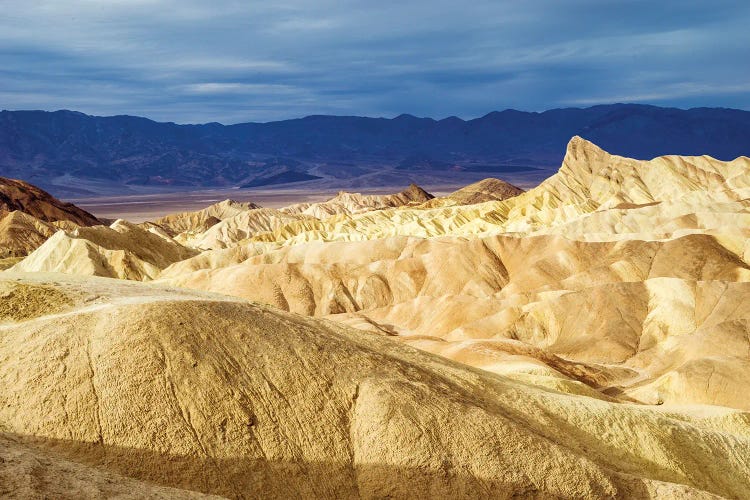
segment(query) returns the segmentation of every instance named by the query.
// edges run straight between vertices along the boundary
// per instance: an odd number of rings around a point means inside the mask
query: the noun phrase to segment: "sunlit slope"
[[[243,262],[211,269],[217,263],[198,257],[172,265],[161,278],[172,285],[218,292],[264,302],[286,310],[311,315],[328,315],[357,327],[387,332],[428,350],[444,353],[493,371],[507,372],[515,365],[504,363],[506,340],[516,341],[588,366],[583,372],[598,373],[595,381],[577,377],[602,391],[622,389],[637,400],[648,402],[710,403],[750,409],[741,389],[750,379],[750,364],[746,334],[750,317],[750,270],[747,264],[710,235],[690,235],[673,240],[657,241],[576,242],[560,236],[513,237],[505,236],[467,240],[445,239],[393,238],[358,242],[310,243],[247,256],[226,250]],[[499,351],[467,357],[461,350],[480,340],[486,351],[498,340]],[[538,367],[516,366],[518,373],[539,372]],[[717,375],[713,386],[705,381],[714,367]]]
[[[168,225],[149,225],[149,231],[119,221],[114,229],[103,227],[58,234],[13,269],[21,271],[52,271],[143,280],[157,278],[164,284],[237,296],[305,315],[329,317],[493,372],[574,393],[648,403],[713,404],[750,410],[742,389],[750,379],[746,338],[750,313],[748,292],[750,249],[748,210],[748,158],[723,163],[708,157],[666,157],[642,161],[613,156],[581,138],[573,138],[559,172],[534,189],[511,198],[473,203],[488,196],[504,198],[509,187],[500,181],[483,181],[444,198],[428,200],[416,186],[395,195],[366,196],[344,193],[327,202],[278,210],[224,202],[194,213],[164,219],[187,224],[186,230],[171,238],[178,229]]]
[[[729,232],[747,236],[746,229],[750,224],[750,159],[742,157],[730,162],[723,162],[707,157],[666,156],[649,161],[634,160],[609,154],[588,141],[575,136],[569,144],[563,164],[557,173],[532,190],[507,200],[432,208],[429,203],[420,208],[396,208],[351,215],[345,214],[322,221],[296,222],[255,239],[291,244],[314,240],[332,241],[372,239],[396,235],[431,237],[444,235],[473,236],[510,232],[519,234],[548,233],[572,234],[583,239],[598,240],[644,237],[664,238],[687,232],[716,231],[724,229],[730,221],[738,228]]]
[[[70,203],[62,202],[45,191],[24,181],[0,177],[0,217],[9,212],[20,211],[44,222],[54,222],[59,221],[72,223],[79,226],[91,226],[100,224],[99,220],[91,214]]]
[[[37,187],[22,181],[0,177],[0,270],[7,268],[21,258],[28,255],[40,246],[60,228],[72,230],[80,226],[91,226],[101,224],[93,215],[69,203],[63,202]]]
[[[14,271],[37,272],[61,272],[72,274],[110,277],[137,280],[148,280],[157,276],[161,270],[173,263],[193,256],[198,252],[183,246],[174,241],[167,235],[154,228],[147,230],[123,220],[117,220],[110,226],[99,226],[88,228],[78,228],[72,231],[59,231],[23,260],[13,267]]]
[[[291,213],[269,208],[256,208],[242,211],[215,224],[205,231],[196,233],[183,233],[177,236],[178,241],[187,246],[202,250],[220,249],[234,246],[258,233],[264,233],[275,230],[285,225],[295,221],[312,219],[312,216],[296,213]]]
[[[166,216],[144,225],[156,225],[163,228],[173,236],[183,233],[192,234],[204,231],[220,221],[234,216],[248,210],[259,208],[259,206],[253,203],[243,203],[228,199],[223,201],[209,206],[201,210],[190,212],[185,212]]]
[[[336,196],[324,202],[294,204],[281,209],[284,213],[295,214],[300,214],[322,220],[334,215],[349,215],[388,208],[419,205],[433,198],[431,194],[415,184],[411,185],[399,193],[383,195],[365,195],[358,193],[341,192]]]
[[[161,485],[238,497],[412,497],[428,493],[436,497],[636,497],[640,498],[746,496],[750,479],[750,420],[747,413],[713,407],[652,407],[615,403],[542,389],[432,356],[377,335],[232,299],[105,279],[19,274],[5,276],[1,285],[7,298],[0,313],[0,425],[4,432],[42,454],[51,449],[65,460]]]

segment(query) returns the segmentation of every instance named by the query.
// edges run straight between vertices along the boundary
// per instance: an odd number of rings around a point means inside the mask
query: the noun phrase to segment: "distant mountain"
[[[540,113],[505,110],[467,121],[454,117],[438,120],[402,115],[392,119],[339,116],[317,116],[267,123],[181,125],[128,116],[97,117],[71,111],[0,111],[0,175],[25,179],[43,186],[66,186],[65,193],[95,191],[103,185],[180,187],[215,186],[265,186],[295,182],[361,185],[363,176],[374,185],[406,180],[424,182],[433,177],[443,183],[460,176],[462,181],[514,174],[540,180],[558,167],[567,141],[578,134],[619,155],[646,159],[665,154],[696,155],[707,154],[726,161],[750,153],[750,112],[723,108],[698,108],[687,110],[630,104],[615,104],[585,108],[556,109]]]

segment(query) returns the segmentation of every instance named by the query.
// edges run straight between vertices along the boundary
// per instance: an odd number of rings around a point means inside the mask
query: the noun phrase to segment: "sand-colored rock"
[[[173,263],[194,256],[197,252],[185,247],[156,231],[148,231],[126,221],[118,220],[111,225],[77,229],[71,232],[59,231],[27,257],[17,264],[12,269],[17,271],[32,272],[63,272],[71,274],[110,277],[137,280],[147,280],[156,277],[160,271]]]
[[[292,214],[303,214],[311,216],[317,219],[325,219],[334,215],[348,215],[389,208],[419,205],[433,198],[431,194],[415,184],[411,184],[408,188],[399,193],[384,195],[363,195],[359,193],[340,192],[337,196],[323,202],[294,204],[280,210]]]
[[[335,240],[348,241],[381,238],[400,235],[422,237],[453,236],[473,237],[507,233],[521,235],[558,233],[592,241],[630,238],[665,239],[693,232],[723,232],[736,237],[749,238],[750,220],[750,158],[742,157],[730,162],[722,162],[709,157],[666,156],[649,161],[634,160],[609,154],[587,141],[577,137],[572,139],[560,171],[535,188],[512,198],[469,205],[404,207],[342,215],[314,223],[295,222],[271,233],[257,236],[258,240],[292,245],[314,240],[329,241]]]
[[[4,286],[50,289],[66,297],[61,312],[2,321],[0,343],[0,426],[33,453],[53,453],[72,463],[165,486],[235,497],[400,498],[419,496],[481,498],[544,497],[594,498],[743,497],[750,481],[750,414],[716,407],[651,407],[569,395],[470,368],[393,342],[389,338],[228,298],[95,278],[6,274]]]
[[[269,208],[256,208],[246,210],[218,222],[203,232],[198,233],[188,232],[177,235],[176,240],[188,246],[203,250],[226,248],[232,246],[257,234],[271,232],[293,221],[307,220],[312,217],[301,214],[289,213]]]
[[[560,172],[523,194],[497,180],[486,180],[436,200],[414,186],[398,195],[372,196],[344,193],[325,203],[296,205],[276,211],[226,202],[138,227],[120,220],[110,227],[64,228],[0,278],[0,429],[10,445],[78,467],[174,488],[237,497],[436,497],[693,498],[750,497],[750,404],[745,394],[750,375],[750,158],[721,162],[708,157],[665,157],[643,162],[611,155],[581,138],[572,139]],[[34,241],[34,225],[13,223],[12,241]],[[157,281],[148,285],[95,278],[91,275]]]
[[[357,242],[313,243],[245,254],[236,265],[219,266],[202,256],[175,264],[163,272],[160,279],[172,285],[213,291],[264,302],[296,313],[325,316],[373,331],[389,332],[432,351],[450,354],[453,345],[464,346],[468,340],[486,339],[485,348],[496,339],[512,339],[586,366],[576,380],[586,381],[594,373],[609,373],[591,384],[604,394],[621,393],[643,402],[705,403],[750,409],[740,388],[750,379],[750,360],[745,333],[750,316],[750,266],[708,235],[691,235],[668,241],[576,242],[555,235],[521,238],[506,236],[470,240],[398,238]],[[496,371],[509,372],[502,349],[496,356],[462,357],[462,361]],[[711,366],[726,363],[727,376],[738,384],[710,386],[703,375],[707,361]],[[719,299],[723,304],[711,312],[693,311],[705,304],[716,304]],[[667,374],[680,380],[661,388]],[[205,268],[189,270],[200,257]],[[597,311],[571,316],[570,311]],[[519,374],[525,377],[527,367],[519,366]]]
[[[341,215],[317,221],[298,221],[229,249],[208,252],[170,266],[159,276],[165,283],[243,297],[302,314],[325,316],[365,330],[388,333],[401,341],[489,370],[548,386],[565,385],[571,391],[594,389],[599,396],[653,403],[703,403],[750,409],[741,389],[750,379],[746,337],[749,308],[748,226],[741,223],[750,213],[744,194],[749,168],[745,157],[726,164],[709,158],[666,157],[646,162],[612,156],[588,142],[574,138],[560,172],[535,189],[505,201],[429,208],[434,201],[419,206]],[[557,359],[580,364],[579,370],[560,372]],[[515,343],[509,355],[509,340],[537,349],[519,354]],[[711,314],[700,312],[705,304],[720,304]]]
[[[26,256],[40,246],[59,229],[73,230],[81,226],[91,226],[101,224],[93,215],[69,203],[62,202],[41,189],[22,181],[0,177],[0,269],[9,267],[1,261],[8,262]]]
[[[66,460],[55,453],[29,446],[23,443],[24,439],[7,433],[0,433],[0,497],[7,499],[51,499],[78,500],[82,498],[157,499],[192,498],[198,499],[221,498],[195,492],[164,487],[133,479],[101,469]]]
[[[255,209],[260,207],[254,203],[244,202],[239,202],[228,199],[198,211],[175,214],[166,216],[155,220],[152,224],[160,226],[170,232],[172,236],[182,233],[193,233],[205,231],[220,221],[234,216],[247,210]]]
[[[0,258],[10,258],[26,256],[40,246],[59,229],[51,224],[19,211],[14,211],[9,213],[0,213]]]

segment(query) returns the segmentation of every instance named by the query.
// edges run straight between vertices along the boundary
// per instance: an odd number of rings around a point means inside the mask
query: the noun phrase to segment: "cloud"
[[[708,96],[742,95],[750,93],[750,83],[718,85],[690,83],[680,83],[662,87],[660,91],[648,93],[634,94],[626,94],[604,95],[573,99],[569,100],[568,103],[578,105],[593,105],[607,103],[630,103],[654,101],[668,101],[677,100],[688,97],[703,96]]]
[[[184,92],[194,94],[248,94],[267,95],[294,94],[296,89],[294,87],[285,85],[276,85],[228,82],[228,83],[209,82],[207,83],[200,83],[184,85],[179,89]]]
[[[507,107],[529,110],[617,101],[636,101],[684,107],[710,105],[750,109],[750,66],[746,61],[750,37],[750,3],[739,1],[644,1],[554,0],[502,1],[476,0],[470,4],[445,0],[416,0],[411,2],[351,0],[286,0],[275,2],[228,0],[145,0],[38,2],[5,0],[0,25],[0,107],[11,109],[75,109],[100,115],[125,113],[178,122],[225,121],[263,121],[323,113],[394,116],[403,112],[438,118],[453,115],[469,118]]]

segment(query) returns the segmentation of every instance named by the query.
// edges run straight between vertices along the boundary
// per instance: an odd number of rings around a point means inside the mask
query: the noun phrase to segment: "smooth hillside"
[[[234,497],[403,498],[418,496],[475,498],[560,497],[591,498],[744,497],[750,480],[750,421],[747,413],[714,407],[650,407],[568,395],[471,368],[393,342],[388,338],[234,299],[120,281],[46,274],[5,274],[0,282],[5,298],[0,309],[0,426],[5,434],[36,454],[53,453],[76,468],[93,467],[109,478],[113,474],[175,488]],[[47,462],[43,469],[53,474],[59,462]]]

